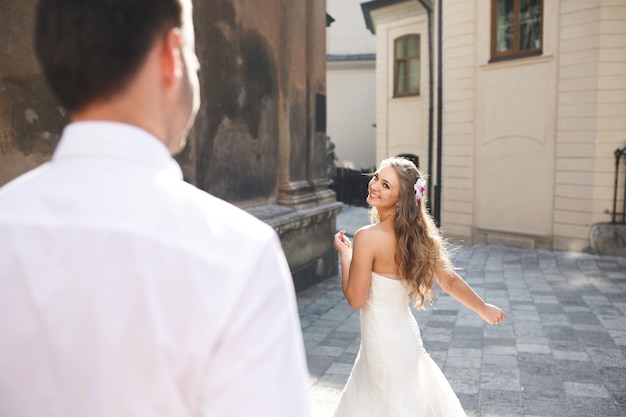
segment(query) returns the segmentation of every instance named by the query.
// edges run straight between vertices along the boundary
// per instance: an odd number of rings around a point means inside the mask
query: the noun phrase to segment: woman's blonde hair
[[[411,298],[415,307],[423,308],[426,299],[432,304],[434,297],[433,280],[439,265],[445,268],[451,268],[451,266],[440,231],[425,207],[425,197],[420,203],[416,205],[416,193],[414,186],[419,178],[425,179],[413,162],[407,159],[394,157],[383,160],[380,165],[379,170],[388,166],[394,169],[399,179],[400,185],[398,212],[394,222],[394,230],[398,243],[396,257],[401,278],[409,285]],[[377,216],[376,208],[372,208],[372,217]]]

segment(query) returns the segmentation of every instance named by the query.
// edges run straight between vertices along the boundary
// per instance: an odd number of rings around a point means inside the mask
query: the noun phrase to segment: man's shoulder
[[[8,208],[12,206],[16,206],[19,207],[23,203],[19,200],[22,198],[27,197],[31,194],[32,187],[36,187],[38,179],[43,176],[49,164],[45,163],[12,179],[3,185],[0,186],[0,207]]]
[[[184,203],[185,209],[177,214],[196,224],[199,228],[203,226],[211,229],[221,235],[225,233],[235,234],[241,236],[245,236],[252,239],[269,239],[275,232],[271,227],[251,214],[233,204],[200,189],[190,184],[184,183],[181,187],[181,193],[184,197]]]

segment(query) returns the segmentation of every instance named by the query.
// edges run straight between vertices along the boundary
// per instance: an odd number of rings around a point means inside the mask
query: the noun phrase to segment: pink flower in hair
[[[414,186],[414,189],[416,193],[415,199],[416,203],[416,205],[419,205],[424,199],[424,194],[426,190],[426,180],[422,179],[423,178],[418,178]]]

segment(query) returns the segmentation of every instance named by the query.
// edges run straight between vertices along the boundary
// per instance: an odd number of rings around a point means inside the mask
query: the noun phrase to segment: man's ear
[[[181,32],[179,28],[171,28],[162,39],[162,47],[161,56],[163,80],[166,86],[170,87],[175,84],[176,80],[182,76],[183,72],[182,52],[181,48],[182,42]]]

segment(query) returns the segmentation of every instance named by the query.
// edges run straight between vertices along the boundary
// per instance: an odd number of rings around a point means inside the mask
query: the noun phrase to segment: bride
[[[341,257],[343,294],[353,309],[360,309],[361,341],[359,352],[335,413],[335,417],[450,417],[465,416],[461,404],[441,371],[424,349],[419,329],[408,305],[409,298],[416,307],[423,308],[425,301],[433,302],[433,281],[454,298],[478,314],[482,319],[491,324],[499,324],[505,317],[503,310],[493,305],[485,303],[459,275],[455,273],[447,256],[438,230],[424,206],[425,181],[413,163],[403,158],[390,158],[383,161],[370,180],[367,202],[372,208],[372,217],[377,219],[376,223],[359,229],[355,234],[353,244],[342,230],[335,235],[334,244]]]

